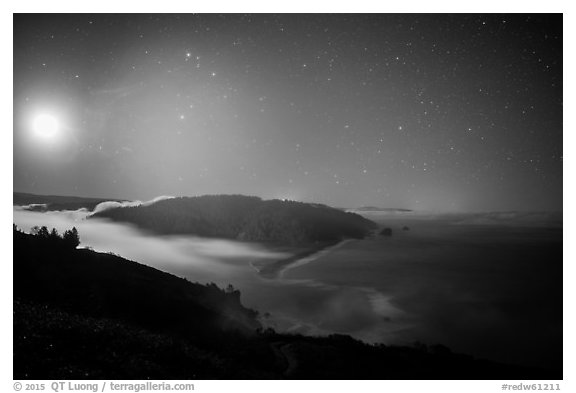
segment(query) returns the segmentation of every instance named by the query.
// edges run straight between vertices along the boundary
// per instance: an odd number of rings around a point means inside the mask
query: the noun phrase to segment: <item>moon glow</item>
[[[45,113],[36,115],[33,119],[32,124],[32,129],[34,136],[42,140],[48,141],[52,141],[58,138],[61,128],[60,124],[57,118],[55,116]]]

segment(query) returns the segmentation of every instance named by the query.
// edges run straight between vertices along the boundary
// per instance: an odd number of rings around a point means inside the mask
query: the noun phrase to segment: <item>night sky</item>
[[[562,210],[562,15],[196,15],[14,15],[14,190],[35,193],[136,199],[145,200],[161,195],[241,194],[319,202],[341,207],[370,205],[433,211]]]

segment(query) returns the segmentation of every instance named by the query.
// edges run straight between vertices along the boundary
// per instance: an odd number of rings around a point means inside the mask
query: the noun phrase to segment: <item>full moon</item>
[[[32,127],[35,136],[42,139],[49,141],[55,139],[58,135],[60,131],[60,126],[59,122],[57,118],[49,114],[39,114],[33,118]]]

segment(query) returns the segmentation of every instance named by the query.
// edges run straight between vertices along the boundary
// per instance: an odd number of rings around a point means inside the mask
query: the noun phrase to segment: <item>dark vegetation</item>
[[[294,201],[269,200],[239,195],[218,195],[216,196],[184,197],[164,200],[145,206],[115,208],[96,213],[93,217],[107,218],[115,221],[128,222],[146,230],[161,234],[191,234],[206,237],[217,237],[247,241],[270,242],[284,244],[297,244],[338,241],[344,238],[361,238],[377,227],[373,222],[353,213],[347,213],[324,205],[303,203]]]
[[[230,286],[224,291],[213,284],[201,285],[116,256],[77,248],[71,243],[64,245],[64,238],[41,227],[35,235],[23,233],[14,226],[14,379],[273,379],[277,378],[320,379],[562,379],[561,372],[504,365],[451,353],[448,348],[441,346],[396,347],[366,344],[346,336],[334,335],[324,338],[282,334],[261,327],[257,313],[242,306],[239,292]]]
[[[28,206],[28,210],[41,211],[79,210],[78,209],[84,208],[91,211],[101,202],[111,201],[111,199],[93,198],[70,196],[39,195],[26,193],[13,192],[13,206]]]
[[[76,249],[80,243],[79,235],[77,229],[74,227],[70,230],[65,231],[61,237],[55,227],[50,232],[46,226],[40,227],[36,226],[31,229],[31,234],[36,236],[39,243],[61,249]],[[16,227],[14,224],[14,231],[18,232]]]

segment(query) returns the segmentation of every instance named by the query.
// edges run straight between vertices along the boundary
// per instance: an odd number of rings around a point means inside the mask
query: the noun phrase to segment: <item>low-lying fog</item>
[[[562,364],[562,221],[559,215],[506,213],[432,216],[427,215],[362,213],[369,218],[393,229],[393,236],[349,241],[298,262],[282,272],[278,280],[260,277],[253,264],[285,258],[290,255],[268,249],[262,245],[187,236],[156,236],[142,232],[131,226],[98,219],[87,219],[87,211],[33,212],[14,207],[14,223],[25,232],[36,226],[56,227],[60,232],[75,226],[79,229],[82,245],[103,252],[110,252],[201,283],[213,282],[222,287],[230,284],[241,290],[243,304],[261,312],[265,323],[279,330],[312,334],[345,333],[367,341],[391,344],[408,344],[418,341],[429,344],[441,343],[455,351],[507,362],[537,365]]]

